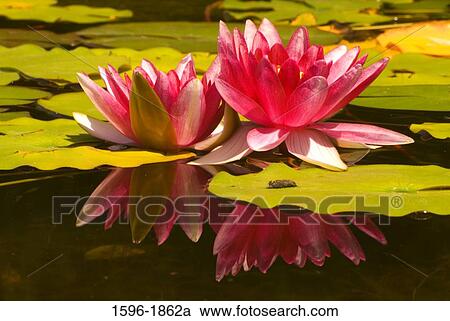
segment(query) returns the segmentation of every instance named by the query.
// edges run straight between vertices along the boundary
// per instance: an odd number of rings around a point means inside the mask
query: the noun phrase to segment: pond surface
[[[105,166],[91,170],[62,169],[49,171],[40,171],[27,167],[0,173],[0,299],[9,300],[238,300],[450,300],[450,217],[421,211],[401,217],[391,217],[360,213],[356,216],[329,217],[300,211],[296,220],[281,225],[258,219],[239,224],[226,224],[229,212],[218,219],[216,211],[193,207],[197,215],[181,218],[172,213],[143,223],[133,218],[132,209],[127,215],[116,210],[97,214],[93,223],[77,227],[77,216],[84,201],[103,183],[96,196],[112,194],[119,197],[130,194],[146,196],[164,195],[173,200],[181,195],[208,196],[207,184],[214,174],[221,170],[237,175],[260,171],[267,161],[285,160],[268,151],[233,165],[202,168],[178,163],[144,165],[138,168],[120,169]],[[376,124],[405,134],[416,139],[413,145],[376,149],[358,161],[358,165],[377,164],[437,165],[446,168],[450,168],[448,140],[439,140],[424,132],[413,134],[409,129],[410,124],[428,122],[449,123],[449,111],[396,110],[361,107],[353,105],[335,116],[333,120]],[[64,0],[58,3],[65,5],[76,4],[134,10],[132,21],[203,21],[205,16],[204,9],[211,1],[176,1],[151,1],[143,7],[141,1],[86,1]],[[54,94],[81,90],[77,85],[54,86],[46,81],[22,77],[13,84],[43,89]],[[54,196],[84,198],[75,211],[61,216],[55,211]],[[45,120],[60,116],[35,105],[12,107],[11,111],[30,111],[35,118]],[[43,28],[57,32],[71,32],[87,27],[74,24],[63,25],[43,24]],[[258,258],[259,266],[245,272],[241,252]],[[28,22],[3,20],[0,27],[24,29]],[[358,34],[357,38],[375,36],[371,31]],[[278,218],[284,215],[284,210],[271,212]],[[350,222],[357,217],[363,218],[364,223]],[[221,12],[213,12],[212,19],[220,18]],[[313,217],[316,224],[306,224]],[[225,204],[230,201],[212,198]],[[236,213],[245,216],[245,209]]]

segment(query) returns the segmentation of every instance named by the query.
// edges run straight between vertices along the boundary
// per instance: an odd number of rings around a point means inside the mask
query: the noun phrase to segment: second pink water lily
[[[348,123],[323,122],[339,111],[371,84],[383,70],[388,62],[386,58],[364,68],[367,56],[358,57],[361,51],[358,47],[348,50],[346,46],[339,46],[325,55],[322,46],[310,45],[307,29],[302,27],[293,34],[287,46],[284,46],[276,28],[265,18],[258,29],[252,21],[247,21],[243,35],[237,28],[231,33],[225,24],[221,22],[218,48],[221,71],[216,83],[216,87],[223,98],[233,109],[251,121],[241,127],[227,142],[210,153],[194,162],[198,164],[212,163],[219,164],[237,160],[255,151],[268,151],[284,143],[291,154],[305,161],[333,170],[345,170],[347,167],[340,157],[334,145],[351,148],[374,148],[384,145],[408,144],[414,142],[411,138],[396,132],[371,125]]]

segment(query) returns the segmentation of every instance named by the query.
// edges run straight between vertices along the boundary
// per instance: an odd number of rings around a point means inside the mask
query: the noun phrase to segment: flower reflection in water
[[[153,228],[158,245],[163,244],[168,238],[175,224],[179,225],[190,240],[197,243],[203,232],[203,225],[208,223],[217,235],[214,242],[214,253],[217,257],[216,272],[216,279],[220,280],[228,274],[236,275],[241,269],[247,271],[255,267],[265,274],[279,256],[288,264],[304,267],[308,260],[316,266],[323,266],[326,258],[331,256],[330,243],[356,265],[365,260],[365,255],[361,246],[349,225],[351,225],[383,244],[387,244],[385,237],[368,215],[321,215],[292,207],[263,209],[251,204],[235,203],[223,200],[228,206],[212,206],[213,202],[219,199],[207,196],[207,183],[217,169],[213,167],[200,167],[177,163],[140,166],[133,169],[114,169],[95,190],[83,207],[78,217],[77,225],[81,226],[103,217],[104,228],[108,229],[116,222],[125,222],[130,225],[133,243],[141,243]],[[130,201],[132,197],[161,197],[161,202],[167,202],[171,205],[153,202],[141,207]],[[243,170],[231,166],[230,171]],[[224,213],[218,212],[219,208],[224,209]]]

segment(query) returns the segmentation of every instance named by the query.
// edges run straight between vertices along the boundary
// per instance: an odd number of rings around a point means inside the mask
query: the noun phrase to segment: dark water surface
[[[64,170],[41,172],[35,170],[0,172],[0,299],[32,299],[163,300],[229,300],[233,299],[334,300],[407,300],[450,299],[450,217],[417,212],[403,218],[390,218],[390,223],[378,227],[388,244],[382,244],[354,226],[345,227],[346,233],[335,235],[333,240],[342,242],[341,249],[359,252],[359,244],[367,259],[356,265],[335,247],[330,245],[332,255],[319,265],[308,261],[302,269],[294,264],[287,264],[279,257],[265,274],[254,268],[248,272],[242,271],[235,276],[226,275],[220,282],[216,282],[216,270],[220,264],[212,249],[221,225],[198,224],[175,225],[167,240],[158,247],[156,234],[144,226],[132,227],[128,223],[110,222],[112,227],[105,229],[104,223],[77,227],[75,213],[63,217],[61,224],[52,224],[52,196],[89,196],[113,169],[103,168],[90,171]],[[448,145],[425,135],[413,135],[408,129],[409,124],[429,121],[448,122],[448,115],[441,113],[380,110],[350,106],[346,111],[334,117],[339,120],[375,123],[404,133],[416,139],[416,144],[399,147],[383,148],[372,152],[357,164],[433,164],[450,168]],[[142,192],[176,194],[192,188],[197,195],[205,191],[210,174],[202,169],[173,165],[148,165],[124,174],[124,178],[113,184],[130,188],[129,174],[134,174],[134,188]],[[151,1],[152,5],[147,4],[135,12],[135,21],[156,20],[183,20],[198,21],[204,19],[203,7],[213,1],[192,1],[189,6],[181,6],[181,1]],[[140,1],[104,1],[85,1],[88,5],[107,6],[123,9],[145,3]],[[252,244],[254,251],[264,251],[264,244],[256,242]],[[254,171],[255,167],[241,163],[243,169]],[[331,236],[334,228],[322,223]],[[233,243],[226,235],[221,235],[223,242]],[[233,172],[237,168],[216,168]],[[63,0],[61,4],[71,4],[72,0]],[[373,216],[371,221],[378,222],[380,218]],[[143,241],[136,245],[136,238]],[[7,184],[19,180],[25,181]]]

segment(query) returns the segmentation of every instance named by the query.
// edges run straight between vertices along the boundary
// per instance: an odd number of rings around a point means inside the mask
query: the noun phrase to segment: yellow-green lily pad
[[[104,150],[94,147],[99,141],[89,136],[73,120],[60,119],[49,121],[42,121],[31,118],[17,118],[7,121],[0,121],[0,146],[0,170],[8,170],[23,166],[31,166],[43,170],[51,170],[64,167],[69,167],[81,169],[91,169],[103,165],[108,165],[120,167],[134,167],[148,163],[167,162],[195,156],[191,153],[168,154],[166,155],[153,151],[130,149],[119,151]]]
[[[156,47],[170,47],[175,48],[183,52],[200,51],[213,52],[217,52],[217,40],[219,23],[215,22],[175,22],[139,22],[115,24],[107,24],[82,30],[76,33],[85,38],[84,42],[87,44],[94,44],[109,47],[125,47],[135,49],[144,49]],[[327,45],[337,43],[341,36],[314,28],[309,29],[311,41],[318,44]],[[283,40],[287,41],[296,29],[296,27],[286,25],[282,25],[277,27]],[[230,23],[229,27],[243,29],[243,24]]]
[[[346,172],[334,172],[316,168],[308,168],[296,170],[282,163],[271,165],[259,173],[238,176],[234,176],[225,172],[221,172],[213,178],[209,185],[210,192],[221,197],[251,202],[262,207],[271,208],[282,204],[287,205],[297,205],[321,214],[328,214],[359,211],[376,213],[393,216],[400,216],[419,211],[427,211],[437,214],[450,214],[450,169],[434,166],[390,165],[364,165],[350,167]],[[297,186],[288,188],[269,188],[269,182],[275,180],[293,180]],[[360,204],[367,206],[373,209],[366,208]]]
[[[410,130],[415,133],[419,133],[421,131],[425,131],[427,132],[434,137],[440,139],[446,139],[450,138],[450,123],[435,123],[425,122],[427,123],[417,124],[413,124],[410,126]]]
[[[24,105],[29,104],[36,100],[40,98],[49,97],[51,94],[47,92],[40,90],[32,88],[15,86],[0,86],[0,107],[19,105]]]
[[[42,99],[38,100],[38,104],[43,107],[54,112],[64,115],[68,116],[72,116],[72,112],[79,112],[98,119],[105,120],[104,116],[101,114],[84,92],[74,92],[72,93],[66,93],[55,95],[48,99]]]
[[[18,80],[20,77],[16,72],[12,72],[0,71],[0,86],[7,85],[14,81]]]
[[[132,16],[132,12],[128,10],[118,10],[111,8],[103,8],[91,7],[80,5],[58,6],[58,0],[0,0],[0,16],[4,16],[12,20],[36,20],[49,23],[62,22],[71,22],[83,24],[89,23],[108,22],[114,21],[123,18],[128,18]]]

